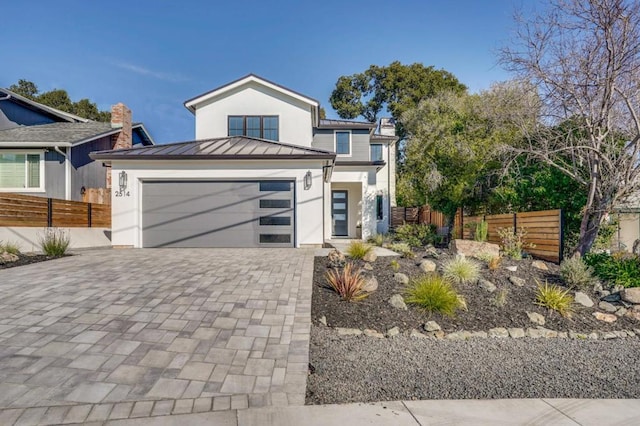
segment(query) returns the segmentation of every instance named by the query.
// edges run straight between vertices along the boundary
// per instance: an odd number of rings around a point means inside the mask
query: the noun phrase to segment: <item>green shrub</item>
[[[367,241],[370,244],[376,246],[381,246],[384,244],[385,240],[385,236],[382,234],[377,234],[368,238]]]
[[[413,258],[416,256],[415,255],[411,248],[408,244],[404,243],[393,243],[388,246],[388,249],[397,253],[401,255],[401,257],[406,258]]]
[[[19,247],[17,243],[8,241],[4,243],[0,240],[0,253],[5,252],[16,255],[20,254],[20,252]]]
[[[364,289],[366,281],[359,271],[361,270],[352,263],[348,263],[341,269],[333,269],[326,272],[326,280],[329,288],[333,290],[345,301],[359,300],[368,296],[368,294]]]
[[[507,302],[508,294],[508,290],[506,289],[500,289],[495,295],[491,302],[494,306],[501,308],[505,306]]]
[[[501,240],[502,249],[505,255],[510,257],[515,260],[519,260],[522,259],[523,251],[524,248],[534,248],[535,244],[527,243],[524,240],[527,234],[526,230],[522,227],[516,232],[514,231],[514,227],[508,227],[506,228],[500,228],[497,232]]]
[[[476,223],[474,235],[474,240],[479,242],[483,242],[487,241],[488,233],[488,223],[483,220],[477,223]]]
[[[443,265],[444,277],[448,280],[454,283],[468,283],[477,281],[480,273],[479,265],[474,261],[461,256],[457,256]]]
[[[43,253],[49,256],[63,256],[70,245],[70,238],[69,233],[61,229],[53,228],[47,228],[39,240]]]
[[[453,316],[457,310],[463,306],[462,300],[449,282],[442,277],[436,274],[428,274],[412,280],[407,288],[405,299],[407,303],[414,305],[429,312],[437,312],[449,316]]]
[[[400,268],[400,264],[399,263],[396,259],[392,259],[389,264],[393,272],[395,273],[399,272]]]
[[[585,289],[594,284],[593,269],[584,262],[579,255],[578,255],[562,261],[560,265],[560,275],[567,285],[568,287],[572,288]]]
[[[584,258],[584,262],[593,268],[595,275],[599,278],[612,284],[619,285],[626,287],[640,287],[640,258],[636,255],[629,253],[615,253],[613,256],[606,253],[588,253]]]
[[[373,246],[363,242],[359,241],[352,241],[346,249],[346,254],[352,258],[358,260],[362,259],[369,253],[373,250]]]
[[[435,243],[438,239],[436,233],[436,229],[435,225],[415,224],[405,224],[396,228],[394,238],[398,241],[403,242],[412,247],[421,247],[425,245]]]
[[[549,285],[546,281],[544,285],[538,283],[536,295],[536,304],[558,312],[563,316],[566,317],[570,316],[572,311],[573,298],[569,293],[570,289],[564,289],[555,285]]]

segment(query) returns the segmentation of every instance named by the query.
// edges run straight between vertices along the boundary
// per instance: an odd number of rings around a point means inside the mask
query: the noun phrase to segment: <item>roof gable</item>
[[[54,108],[50,107],[29,99],[7,89],[0,88],[0,98],[7,98],[1,101],[12,101],[52,117],[57,121],[74,122],[87,122],[91,120]]]
[[[194,113],[198,106],[207,101],[243,86],[252,83],[258,84],[310,105],[317,110],[320,105],[318,101],[302,94],[253,74],[250,74],[246,76],[234,81],[197,96],[184,102],[185,107]]]

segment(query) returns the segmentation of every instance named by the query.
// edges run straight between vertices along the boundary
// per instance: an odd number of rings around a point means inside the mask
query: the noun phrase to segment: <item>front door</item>
[[[334,190],[332,193],[332,215],[333,229],[332,236],[348,236],[348,207],[347,190]]]

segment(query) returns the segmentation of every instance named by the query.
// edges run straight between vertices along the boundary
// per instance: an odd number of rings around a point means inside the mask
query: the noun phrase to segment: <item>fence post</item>
[[[87,217],[88,227],[91,228],[92,226],[92,203],[88,203],[87,206],[88,206],[87,211]]]
[[[514,213],[513,215],[513,219],[514,235],[518,234],[517,233],[517,213]]]
[[[563,209],[560,209],[560,230],[559,235],[560,233],[559,256],[559,261],[560,263],[563,259],[564,247],[564,236],[565,220],[564,213]]]
[[[51,228],[53,225],[53,213],[52,198],[47,198],[47,227]]]

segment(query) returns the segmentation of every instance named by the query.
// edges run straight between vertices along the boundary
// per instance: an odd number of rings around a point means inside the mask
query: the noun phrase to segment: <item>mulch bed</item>
[[[395,326],[404,332],[413,329],[421,330],[424,323],[430,320],[436,321],[446,333],[457,331],[485,331],[497,327],[513,327],[522,328],[537,327],[529,319],[526,312],[536,312],[544,315],[546,322],[544,327],[558,331],[573,331],[580,332],[605,331],[640,328],[640,324],[632,319],[623,316],[611,324],[599,321],[593,316],[600,298],[591,290],[584,290],[596,304],[592,309],[576,305],[570,319],[535,304],[536,281],[561,284],[558,265],[546,263],[550,271],[542,271],[532,266],[532,259],[517,261],[505,259],[497,270],[489,270],[485,262],[477,261],[482,265],[481,277],[490,281],[498,288],[491,294],[476,284],[454,285],[459,294],[463,295],[467,305],[467,311],[459,310],[453,318],[436,313],[428,313],[410,305],[407,311],[394,308],[387,302],[393,294],[403,293],[404,286],[395,282],[393,278],[394,273],[389,264],[392,258],[380,256],[373,264],[373,273],[379,284],[378,289],[363,300],[347,303],[326,286],[325,274],[329,266],[327,257],[315,257],[312,305],[312,317],[314,324],[319,324],[320,317],[325,316],[328,326],[377,330],[382,333]],[[439,250],[438,259],[428,257],[425,252],[416,252],[416,259],[394,258],[400,263],[400,271],[411,278],[423,273],[417,264],[425,257],[436,262],[439,266],[452,256],[447,250]],[[502,306],[495,306],[496,295],[502,290],[507,290],[506,303]],[[508,281],[511,275],[526,279],[527,283],[521,288]],[[506,266],[517,266],[517,272],[507,271]]]
[[[0,270],[15,267],[36,263],[57,259],[68,256],[70,255],[58,256],[49,256],[41,254],[25,254],[21,253],[17,255],[19,259],[12,262],[0,263]]]

